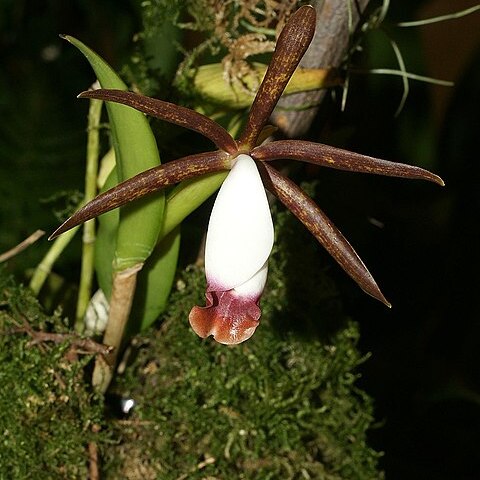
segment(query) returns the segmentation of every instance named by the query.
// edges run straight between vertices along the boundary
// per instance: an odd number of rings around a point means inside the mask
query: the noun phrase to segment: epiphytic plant
[[[299,219],[340,265],[364,291],[385,304],[390,306],[372,276],[349,243],[315,203],[296,185],[267,162],[278,159],[299,160],[336,169],[431,181],[443,185],[442,179],[434,174],[418,167],[381,160],[317,143],[297,140],[283,140],[262,144],[269,130],[264,126],[311,41],[315,30],[315,9],[304,5],[293,14],[280,34],[272,59],[254,100],[243,132],[238,140],[234,140],[227,131],[209,118],[192,110],[166,102],[126,91],[102,89],[83,92],[78,97],[96,99],[123,104],[147,114],[201,133],[215,143],[217,150],[188,156],[147,170],[123,182],[92,200],[61,225],[51,236],[51,239],[79,224],[148,194],[187,179],[219,171],[229,171],[214,205],[207,234],[206,248],[207,304],[206,308],[194,307],[190,314],[190,322],[194,330],[202,337],[213,335],[217,341],[227,344],[239,343],[249,338],[257,327],[260,314],[258,302],[265,283],[268,259],[273,243],[273,227],[264,188],[268,189]]]

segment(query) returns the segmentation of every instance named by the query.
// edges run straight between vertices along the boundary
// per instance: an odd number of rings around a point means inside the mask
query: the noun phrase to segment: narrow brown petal
[[[290,18],[280,34],[269,66],[252,105],[245,129],[240,137],[239,144],[240,150],[248,150],[255,146],[257,138],[265,124],[268,120],[274,108],[310,43],[314,35],[316,23],[316,13],[314,8],[310,6],[302,6]]]
[[[167,102],[127,91],[103,89],[84,91],[77,96],[80,98],[92,98],[119,103],[129,106],[146,114],[184,127],[200,133],[211,140],[220,149],[232,154],[236,153],[237,149],[236,142],[224,128],[206,116],[190,109]]]
[[[443,180],[438,176],[422,168],[406,164],[391,162],[318,143],[298,140],[287,140],[273,142],[257,147],[250,154],[255,160],[266,161],[281,159],[298,160],[336,169],[356,172],[369,173],[388,176],[427,180],[444,186]]]
[[[227,170],[231,167],[227,155],[221,151],[215,151],[198,154],[172,161],[145,171],[123,182],[101,194],[85,205],[64,222],[48,239],[51,240],[75,226],[134,200],[186,179],[222,170]]]
[[[364,291],[389,307],[392,305],[386,300],[372,276],[347,240],[319,208],[311,198],[293,182],[279,173],[276,169],[266,163],[258,163],[258,167],[266,188],[278,198],[307,228],[312,234],[339,264]]]

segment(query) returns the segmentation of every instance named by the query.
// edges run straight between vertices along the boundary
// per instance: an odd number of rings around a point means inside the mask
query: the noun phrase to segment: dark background
[[[478,294],[480,189],[480,167],[476,144],[479,133],[480,81],[480,14],[431,26],[407,29],[395,28],[394,22],[428,17],[475,5],[473,1],[393,1],[384,30],[372,33],[365,40],[365,54],[354,60],[356,68],[396,67],[388,36],[398,43],[410,72],[456,81],[455,88],[435,87],[412,81],[410,95],[400,116],[393,117],[402,93],[398,77],[353,74],[346,112],[340,112],[335,101],[327,102],[311,130],[309,137],[367,154],[426,167],[440,174],[448,185],[444,188],[422,182],[364,176],[341,172],[303,170],[304,179],[319,178],[318,201],[359,252],[394,307],[391,311],[367,297],[332,263],[331,270],[339,285],[347,312],[361,324],[362,350],[373,354],[362,367],[358,385],[375,398],[378,427],[371,432],[371,445],[385,453],[382,463],[389,479],[475,479],[480,471],[478,440],[480,433],[480,404]],[[58,37],[59,32],[77,36],[119,69],[132,54],[134,34],[141,29],[139,2],[111,0],[40,1],[0,0],[0,252],[9,249],[39,227],[50,232],[59,223],[51,211],[66,201],[57,194],[82,189],[88,104],[75,99],[76,94],[89,86],[94,79],[89,67],[77,51]],[[22,280],[49,247],[44,239],[7,265]],[[58,264],[58,271],[73,283],[78,276],[78,244],[72,243]]]

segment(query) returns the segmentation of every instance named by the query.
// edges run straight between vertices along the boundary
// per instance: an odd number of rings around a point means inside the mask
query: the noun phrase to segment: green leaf
[[[159,316],[165,309],[175,276],[180,244],[180,229],[178,226],[160,242],[153,252],[148,262],[140,273],[138,278],[137,289],[131,314],[133,322],[130,325],[139,326],[140,331],[147,329]]]
[[[115,209],[98,217],[98,226],[95,243],[95,266],[98,283],[108,300],[110,299],[112,284],[112,276],[113,264],[116,246],[116,236],[118,228],[119,218],[119,209]],[[105,182],[102,190],[107,190],[117,184],[117,179],[116,168],[110,174]]]
[[[116,159],[118,181],[123,181],[143,171],[161,164],[155,139],[146,117],[141,113],[126,106],[108,103],[107,107]],[[159,192],[154,195],[124,207],[120,211],[120,221],[118,225],[114,265],[115,271],[121,271],[143,263],[150,255],[156,244],[162,223],[165,200],[164,192]],[[93,51],[77,39],[69,36],[63,37],[77,47],[85,56],[93,68],[102,87],[127,90],[126,86],[111,67]]]
[[[136,292],[131,314],[130,333],[136,333],[149,327],[165,309],[175,275],[180,244],[180,228],[172,226],[166,234],[162,234],[162,239],[157,245],[143,268],[138,275]],[[115,209],[100,216],[95,246],[95,262],[98,284],[109,300],[111,294],[114,254],[119,217],[119,210]],[[107,190],[116,184],[116,170],[113,170],[105,182],[103,189]],[[167,224],[171,227],[172,221]],[[175,214],[173,221],[177,219]]]

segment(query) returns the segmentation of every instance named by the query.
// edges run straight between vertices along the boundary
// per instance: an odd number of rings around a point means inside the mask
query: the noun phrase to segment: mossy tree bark
[[[317,13],[317,23],[315,36],[310,46],[302,60],[300,66],[306,68],[325,68],[341,66],[347,55],[351,37],[349,29],[349,2],[352,16],[351,25],[354,30],[360,22],[360,16],[355,4],[364,12],[370,0],[360,0],[353,2],[342,0],[318,0],[314,3]],[[304,136],[318,111],[319,106],[328,90],[318,90],[317,91],[307,92],[290,95],[280,100],[273,114],[273,120],[285,136],[292,138]],[[299,105],[314,106],[310,108],[298,110]]]

